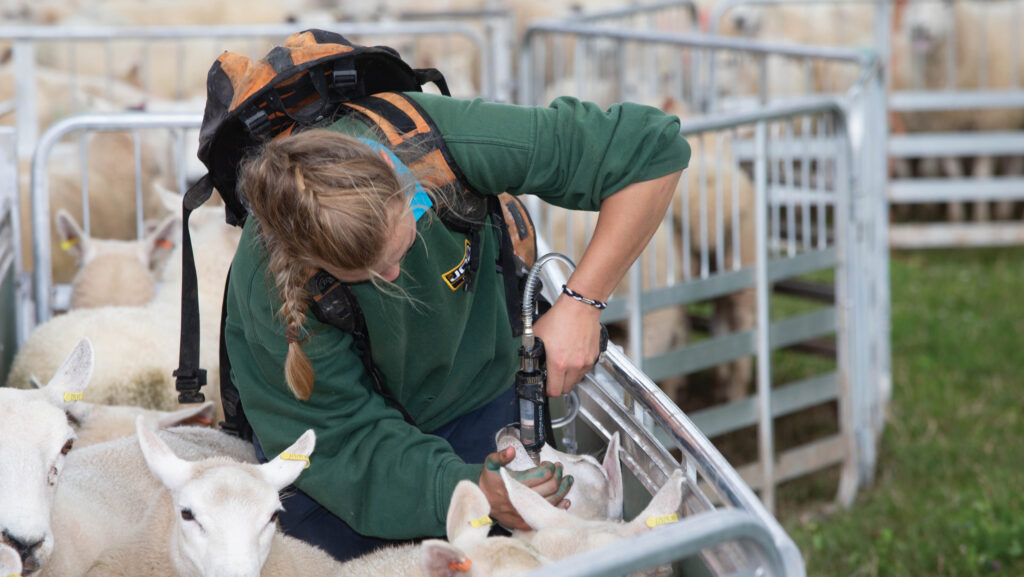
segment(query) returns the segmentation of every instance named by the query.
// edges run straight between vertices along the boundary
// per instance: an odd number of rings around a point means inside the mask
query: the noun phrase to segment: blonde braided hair
[[[304,401],[312,394],[315,375],[311,363],[302,349],[303,329],[310,296],[306,287],[310,276],[326,263],[348,270],[368,270],[380,258],[390,233],[388,209],[395,200],[405,199],[410,183],[402,182],[393,169],[378,153],[357,139],[325,129],[312,129],[268,142],[259,153],[243,164],[239,181],[244,201],[254,217],[268,258],[268,273],[273,276],[282,301],[279,313],[284,322],[288,349],[285,365],[285,379],[292,393]]]

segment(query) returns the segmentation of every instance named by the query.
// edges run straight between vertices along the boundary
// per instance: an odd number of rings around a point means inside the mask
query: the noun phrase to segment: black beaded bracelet
[[[587,298],[573,291],[563,284],[562,287],[562,292],[574,299],[583,303],[593,306],[598,309],[605,309],[608,303],[601,301]]]

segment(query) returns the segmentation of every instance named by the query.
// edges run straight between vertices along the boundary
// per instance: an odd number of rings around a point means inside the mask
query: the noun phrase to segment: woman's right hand
[[[502,451],[493,453],[486,457],[478,483],[480,488],[486,496],[491,506],[490,516],[507,529],[527,530],[532,529],[521,517],[509,501],[508,495],[499,471],[515,458],[515,448],[508,447]],[[537,467],[521,471],[508,471],[511,477],[536,492],[550,503],[561,508],[568,508],[570,501],[563,499],[573,484],[573,476],[563,476],[562,465],[544,461]]]

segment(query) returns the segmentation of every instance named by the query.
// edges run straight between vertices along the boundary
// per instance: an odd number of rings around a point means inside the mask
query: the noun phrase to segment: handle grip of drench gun
[[[538,284],[540,271],[544,264],[553,260],[559,260],[568,266],[571,272],[576,267],[568,257],[558,253],[549,253],[538,259],[531,269],[525,284],[522,305],[522,320],[523,328],[522,345],[519,350],[520,368],[515,377],[515,390],[517,398],[520,429],[520,440],[531,457],[536,463],[540,451],[547,440],[546,435],[551,426],[551,420],[546,401],[546,362],[543,342],[534,335],[532,325],[536,303],[535,294]],[[608,339],[607,329],[601,325],[600,349],[602,353],[606,350]]]

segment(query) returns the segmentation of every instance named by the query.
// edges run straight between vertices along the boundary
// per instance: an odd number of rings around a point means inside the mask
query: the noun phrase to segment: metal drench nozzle
[[[532,327],[533,317],[536,306],[535,292],[537,288],[539,273],[544,264],[552,260],[560,260],[574,270],[575,264],[567,257],[558,253],[550,253],[538,259],[531,269],[526,281],[522,303],[522,320],[523,328],[522,345],[519,350],[520,368],[515,377],[515,389],[518,402],[520,430],[520,439],[530,456],[536,463],[539,459],[539,453],[546,441],[546,432],[551,423],[546,400],[546,372],[544,346],[542,341],[534,335]]]

